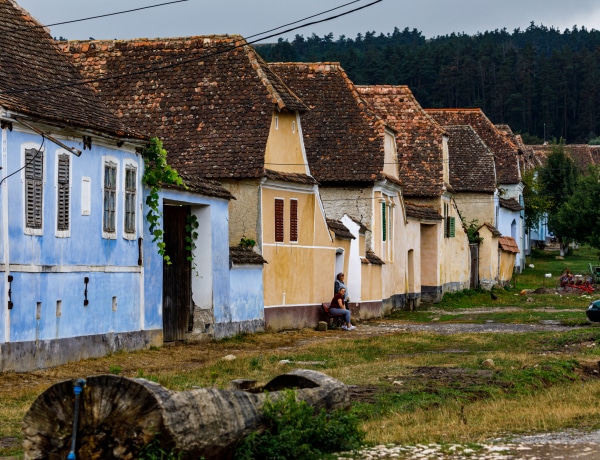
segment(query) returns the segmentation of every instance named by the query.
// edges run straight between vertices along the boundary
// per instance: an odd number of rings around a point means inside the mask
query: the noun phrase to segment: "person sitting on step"
[[[341,329],[351,331],[357,328],[351,324],[351,313],[349,309],[347,309],[345,304],[344,299],[346,292],[346,288],[341,288],[334,296],[330,304],[330,312],[333,314],[344,314],[344,323]]]

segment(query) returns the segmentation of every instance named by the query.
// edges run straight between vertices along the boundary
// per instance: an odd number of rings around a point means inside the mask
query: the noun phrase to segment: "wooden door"
[[[165,252],[170,258],[171,264],[163,263],[163,340],[167,342],[184,340],[189,324],[191,304],[191,263],[187,260],[186,241],[186,220],[190,210],[188,206],[173,206],[165,205],[163,212]]]
[[[479,286],[479,244],[469,244],[470,250],[471,268],[470,279],[470,289],[477,289]]]

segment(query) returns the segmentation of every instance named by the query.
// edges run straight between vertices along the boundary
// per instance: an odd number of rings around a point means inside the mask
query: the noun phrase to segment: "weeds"
[[[339,409],[329,413],[323,409],[315,415],[314,409],[304,401],[296,401],[295,394],[292,390],[286,391],[282,399],[274,401],[267,399],[264,408],[263,420],[266,428],[263,432],[255,432],[242,440],[236,450],[235,458],[242,460],[264,459],[297,460],[314,460],[332,458],[337,458],[332,453],[358,449],[363,442],[365,433],[359,429],[359,420],[353,413]]]
[[[122,371],[122,367],[118,365],[111,365],[109,368],[109,373],[112,374],[117,375],[121,373]]]
[[[182,457],[182,453],[172,449],[166,450],[162,448],[159,440],[155,437],[152,441],[144,446],[140,451],[139,460],[180,460]]]

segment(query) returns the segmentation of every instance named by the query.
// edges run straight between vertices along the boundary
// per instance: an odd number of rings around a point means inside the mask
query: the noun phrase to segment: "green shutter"
[[[455,217],[449,217],[449,226],[448,237],[455,237]]]
[[[382,241],[387,241],[387,224],[386,207],[386,203],[382,201]]]

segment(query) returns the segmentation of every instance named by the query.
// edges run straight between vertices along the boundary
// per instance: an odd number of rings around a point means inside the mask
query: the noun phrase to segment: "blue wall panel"
[[[253,321],[257,319],[264,320],[264,303],[263,288],[262,265],[250,268],[235,268],[231,270],[231,285],[230,289],[231,295],[231,318],[233,322]]]

